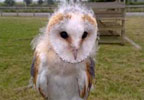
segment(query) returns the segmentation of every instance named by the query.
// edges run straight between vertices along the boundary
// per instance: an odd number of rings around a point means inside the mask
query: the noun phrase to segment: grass
[[[97,55],[96,74],[96,78],[94,84],[94,88],[90,96],[89,100],[144,100],[144,33],[144,28],[143,30],[144,22],[144,17],[129,17],[126,21],[126,32],[127,36],[134,40],[137,43],[143,47],[141,51],[136,50],[134,47],[127,43],[125,46],[113,45],[101,45]],[[18,92],[16,89],[27,85],[30,77],[29,73],[33,54],[33,52],[31,49],[30,43],[33,38],[38,32],[40,27],[44,26],[47,22],[47,18],[20,17],[0,17],[0,100],[43,100],[39,94],[33,89]]]
[[[128,8],[127,7],[126,12],[140,12],[138,13],[144,12],[144,8],[142,7],[140,8]]]

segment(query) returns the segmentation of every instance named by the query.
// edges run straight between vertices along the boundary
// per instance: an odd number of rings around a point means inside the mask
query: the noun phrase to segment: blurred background
[[[95,72],[96,76],[94,82],[94,88],[91,93],[89,100],[144,100],[144,0],[79,0],[81,2],[89,8],[92,8],[95,14],[96,19],[98,23],[99,32],[99,49],[97,53],[96,60]],[[36,90],[31,88],[26,89],[30,79],[30,70],[33,54],[33,52],[30,45],[33,38],[40,33],[40,29],[42,32],[48,21],[48,17],[52,14],[54,10],[61,1],[59,0],[0,0],[0,100],[43,100]],[[77,0],[74,0],[75,3]],[[67,1],[70,2],[70,0]]]

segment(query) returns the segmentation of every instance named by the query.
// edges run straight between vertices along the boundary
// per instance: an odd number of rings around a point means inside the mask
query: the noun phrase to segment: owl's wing
[[[38,53],[35,52],[34,55],[32,62],[31,68],[30,72],[33,79],[33,83],[35,84],[36,87],[36,81],[38,76],[38,72],[40,63],[40,58],[38,54]],[[41,86],[39,84],[38,87],[37,87],[41,95],[45,98],[47,98],[47,97],[43,92],[43,88],[39,87]]]
[[[35,51],[34,56],[32,62],[31,68],[30,72],[33,79],[34,84],[36,84],[37,74],[38,76],[38,70],[40,62],[40,60],[38,59],[40,59],[37,53]]]
[[[87,66],[87,70],[92,77],[94,78],[95,76],[95,63],[94,59],[90,57],[89,60],[89,66]]]
[[[89,58],[88,62],[87,60],[85,67],[86,65],[86,72],[85,77],[86,75],[84,82],[83,83],[85,84],[81,85],[83,84],[79,84],[79,93],[81,98],[87,99],[88,96],[92,86],[92,80],[94,79],[95,75],[95,63],[93,59],[94,58]]]
[[[33,78],[35,75],[34,71],[35,69],[34,70],[35,65],[34,67],[36,59],[36,58],[34,55],[32,62],[30,73]]]

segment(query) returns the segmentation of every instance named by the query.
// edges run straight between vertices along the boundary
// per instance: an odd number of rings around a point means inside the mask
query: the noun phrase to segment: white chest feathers
[[[37,83],[37,87],[43,96],[48,100],[85,100],[81,98],[79,94],[80,89],[82,89],[86,82],[84,81],[87,81],[86,72],[83,70],[76,71],[72,73],[63,73],[65,74],[59,73],[55,73],[58,71],[52,72],[55,70],[51,71],[47,68],[49,67],[53,67],[51,66],[46,66],[48,67],[44,66],[46,67],[40,66],[44,68],[41,68],[41,72],[38,74]],[[62,70],[65,71],[68,69],[66,68],[64,69]],[[56,64],[55,67],[57,66]],[[68,67],[70,66],[65,66]],[[70,67],[72,67],[71,65]]]

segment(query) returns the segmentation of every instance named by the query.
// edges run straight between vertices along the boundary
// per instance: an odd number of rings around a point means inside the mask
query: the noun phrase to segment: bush
[[[32,0],[25,0],[23,1],[27,4],[25,5],[28,6],[32,3]]]
[[[38,4],[41,5],[43,4],[43,0],[38,0]]]
[[[14,6],[15,2],[14,0],[5,0],[4,3],[8,6]]]
[[[114,0],[89,0],[89,2],[112,2],[116,0]]]
[[[25,3],[23,2],[16,2],[15,6],[18,7],[24,7],[25,5]]]
[[[4,6],[5,4],[1,2],[0,1],[0,6]]]
[[[52,0],[46,0],[46,1],[48,5],[53,4],[54,4],[54,1]]]
[[[128,4],[133,5],[144,5],[144,2],[131,2]]]

